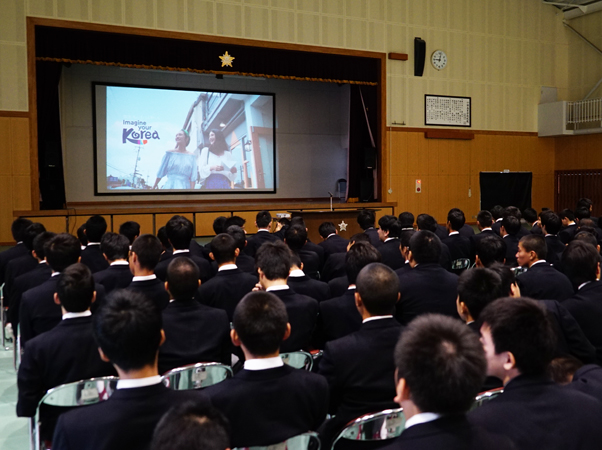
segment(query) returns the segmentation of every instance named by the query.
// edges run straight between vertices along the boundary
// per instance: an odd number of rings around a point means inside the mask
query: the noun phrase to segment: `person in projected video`
[[[197,163],[195,154],[188,152],[186,148],[190,142],[190,137],[188,132],[184,130],[180,130],[176,135],[176,149],[166,151],[157,173],[157,177],[152,189],[157,189],[160,181],[163,177],[167,176],[167,182],[163,185],[161,189],[194,189],[197,177]]]
[[[235,166],[236,163],[221,131],[217,130],[211,130],[209,134],[209,146],[202,149],[199,157],[200,179],[203,189],[231,189],[237,170]]]

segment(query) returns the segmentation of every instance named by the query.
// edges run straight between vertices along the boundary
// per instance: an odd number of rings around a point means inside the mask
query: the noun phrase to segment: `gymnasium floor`
[[[0,347],[0,449],[5,450],[29,450],[28,437],[28,419],[24,418],[17,418],[16,413],[17,390],[16,381],[16,373],[13,367],[12,350],[7,351]]]

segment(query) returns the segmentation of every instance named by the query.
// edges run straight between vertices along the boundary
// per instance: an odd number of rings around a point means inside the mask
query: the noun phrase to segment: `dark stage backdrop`
[[[498,205],[505,207],[510,206],[514,206],[522,210],[531,207],[532,181],[532,172],[511,172],[507,173],[499,172],[480,172],[481,210],[490,210],[493,206]]]

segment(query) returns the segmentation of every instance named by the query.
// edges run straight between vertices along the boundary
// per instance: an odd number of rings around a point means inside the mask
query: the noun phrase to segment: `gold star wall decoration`
[[[219,56],[219,57],[222,63],[222,67],[226,66],[233,67],[232,64],[232,62],[235,58],[233,56],[229,55],[227,51],[223,54],[225,55]]]

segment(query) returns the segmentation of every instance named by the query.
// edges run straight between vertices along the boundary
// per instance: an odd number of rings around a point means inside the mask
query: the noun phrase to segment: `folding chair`
[[[307,352],[301,351],[294,351],[296,352],[281,353],[280,356],[284,362],[286,364],[298,369],[304,369],[308,371],[311,371],[313,364],[313,358],[311,354]]]
[[[5,284],[0,285],[0,304],[1,324],[2,328],[1,333],[2,345],[6,351],[10,350],[10,347],[6,346],[7,342],[6,333],[5,329],[7,324],[8,319],[7,315],[8,307],[4,307],[4,290]],[[14,346],[14,341],[13,344]]]
[[[290,438],[283,442],[266,446],[239,447],[232,450],[320,450],[320,441],[316,432],[308,432]]]
[[[173,369],[167,372],[162,376],[164,384],[168,387],[175,390],[185,390],[200,389],[214,385],[225,380],[233,376],[232,367],[214,362],[207,363],[197,363]]]
[[[460,258],[453,261],[452,260],[451,269],[454,270],[464,270],[470,268],[470,259],[466,258]]]
[[[394,439],[400,435],[405,428],[405,417],[401,407],[396,409],[389,409],[374,413],[364,415],[350,422],[339,434],[333,442],[332,448],[333,450],[338,442],[347,440],[356,441],[381,441]]]
[[[504,390],[503,388],[498,388],[480,393],[475,399],[475,401],[471,409],[472,410],[486,403],[503,394]]]

